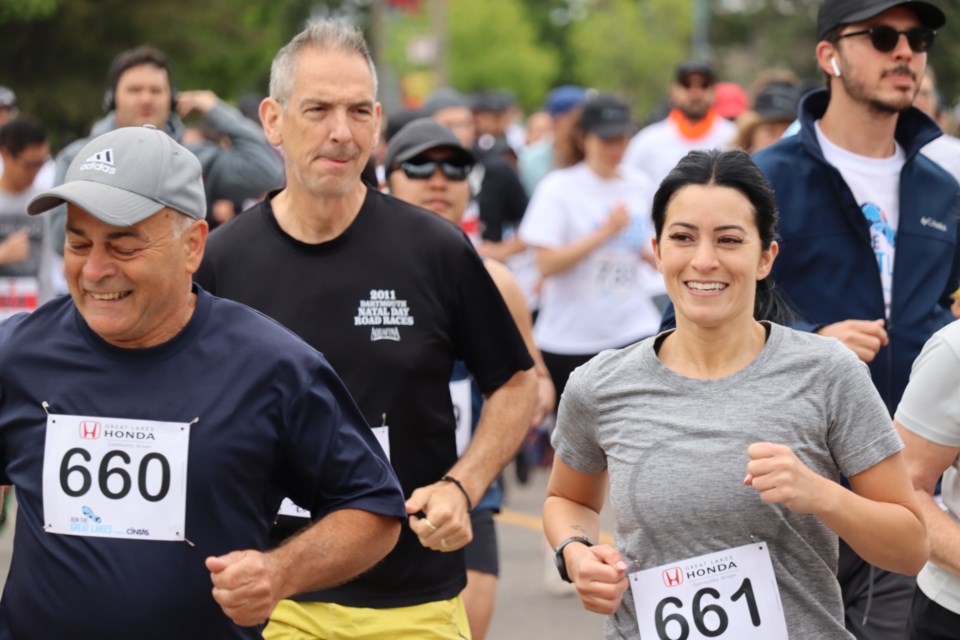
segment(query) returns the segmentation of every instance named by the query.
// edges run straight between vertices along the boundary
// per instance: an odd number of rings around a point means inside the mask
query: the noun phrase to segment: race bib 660
[[[49,533],[84,536],[150,540],[184,540],[187,465],[190,424],[116,418],[61,415],[50,414],[47,420],[43,473],[44,529]]]

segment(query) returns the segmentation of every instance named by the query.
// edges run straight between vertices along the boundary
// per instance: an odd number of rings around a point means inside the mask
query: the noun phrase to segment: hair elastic
[[[468,511],[472,511],[473,507],[472,502],[467,492],[459,480],[449,475],[445,475],[439,480],[452,483],[456,485],[457,487],[463,494],[467,503]]]

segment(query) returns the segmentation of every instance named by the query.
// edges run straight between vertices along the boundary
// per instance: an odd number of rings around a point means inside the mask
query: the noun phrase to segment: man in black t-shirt
[[[459,595],[466,581],[461,548],[471,540],[469,512],[518,447],[527,430],[536,396],[532,361],[499,293],[466,237],[455,226],[433,214],[367,188],[359,179],[379,132],[380,106],[376,101],[376,73],[360,32],[330,20],[313,23],[278,53],[271,72],[270,95],[261,105],[261,116],[269,141],[284,148],[288,186],[212,234],[197,282],[214,294],[243,302],[280,321],[324,353],[342,377],[391,460],[407,499],[408,523],[395,550],[378,566],[352,583],[279,604],[265,632],[266,638],[328,637],[324,628],[336,627],[340,638],[408,637],[450,639],[470,637]],[[457,458],[454,415],[448,385],[454,360],[465,360],[487,399],[476,433],[464,456]]]

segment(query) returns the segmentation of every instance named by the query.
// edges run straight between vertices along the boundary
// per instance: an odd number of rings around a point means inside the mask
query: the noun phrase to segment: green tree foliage
[[[38,118],[49,130],[55,148],[88,133],[91,123],[104,114],[102,106],[108,66],[118,52],[145,43],[164,50],[172,60],[174,81],[180,89],[211,89],[228,100],[247,90],[265,94],[270,60],[280,46],[299,28],[312,3],[303,0],[281,3],[270,0],[153,0],[130,2],[126,0],[29,0],[32,5],[55,4],[54,10],[0,21],[0,83],[16,90],[22,111]],[[27,0],[0,0],[0,7],[27,4]]]
[[[89,132],[91,122],[103,115],[102,102],[108,64],[119,51],[145,42],[165,50],[173,60],[175,83],[182,89],[210,88],[229,100],[246,91],[265,93],[271,57],[312,15],[345,17],[369,30],[372,0],[137,0],[0,0],[0,83],[16,90],[23,111],[40,119],[50,130],[55,148]],[[446,0],[449,82],[464,92],[494,87],[512,89],[527,109],[538,106],[551,86],[572,82],[618,93],[633,103],[639,120],[666,94],[676,63],[688,56],[694,0]],[[818,79],[814,58],[816,10],[821,0],[708,0],[710,11],[709,32],[712,56],[721,77],[748,85],[758,71],[770,67],[789,67],[803,77]],[[384,74],[429,70],[429,63],[409,63],[407,53],[410,39],[434,35],[427,0],[404,11],[388,8],[384,40]],[[929,56],[945,99],[952,104],[960,95],[960,0],[935,0],[949,18]]]
[[[574,69],[579,82],[583,85],[617,93],[630,102],[640,117],[647,114],[664,96],[672,80],[672,74],[676,64],[688,56],[691,27],[691,3],[674,0],[594,0],[588,3],[585,16],[571,24],[570,45],[574,52]]]
[[[816,15],[821,0],[712,0],[710,35],[714,55],[722,77],[748,85],[758,72],[764,69],[775,67],[792,69],[802,78],[819,82],[823,78],[815,59],[816,35]],[[960,95],[960,0],[933,0],[947,15],[947,24],[938,34],[936,44],[928,55],[928,62],[936,71],[940,90],[947,102],[952,104]]]
[[[461,1],[448,2],[449,73],[452,85],[464,91],[472,91],[495,88],[505,88],[513,91],[523,106],[529,109],[540,105],[558,69],[558,58],[554,50],[537,42],[536,31],[528,18],[523,3],[518,0],[484,0],[483,2]]]
[[[715,2],[710,28],[710,39],[721,77],[747,86],[759,71],[769,68],[789,68],[803,78],[817,79],[817,71],[814,53],[816,42],[816,15],[820,0],[783,0],[775,2],[767,0],[755,0],[736,4],[734,9],[724,7],[724,2]]]
[[[0,0],[0,23],[18,21],[28,21],[49,16],[57,8],[58,0]]]
[[[551,82],[551,86],[578,82],[574,70],[574,52],[569,44],[570,24],[584,16],[586,9],[582,0],[523,0],[529,20],[536,30],[537,42],[555,51],[559,60],[557,72]]]

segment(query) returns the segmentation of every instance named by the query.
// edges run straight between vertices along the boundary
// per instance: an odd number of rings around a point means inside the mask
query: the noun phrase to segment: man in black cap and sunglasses
[[[771,275],[811,331],[838,338],[868,364],[876,386],[893,414],[906,386],[912,364],[929,336],[952,320],[950,295],[960,282],[960,258],[957,219],[960,191],[956,180],[918,151],[942,131],[913,104],[937,30],[945,24],[944,12],[928,2],[896,0],[824,0],[818,13],[816,59],[827,80],[827,89],[808,94],[799,105],[800,133],[759,152],[754,158],[775,189],[780,216],[781,252]],[[873,640],[904,639],[916,580],[869,566],[841,541],[838,575],[845,603],[847,628],[859,638]],[[870,495],[870,478],[861,473],[847,479],[859,492]]]
[[[430,118],[421,118],[407,124],[391,139],[384,161],[386,179],[392,194],[405,201],[436,213],[448,219],[461,218],[470,200],[470,186],[467,181],[476,162],[474,154],[462,146],[452,131]]]

